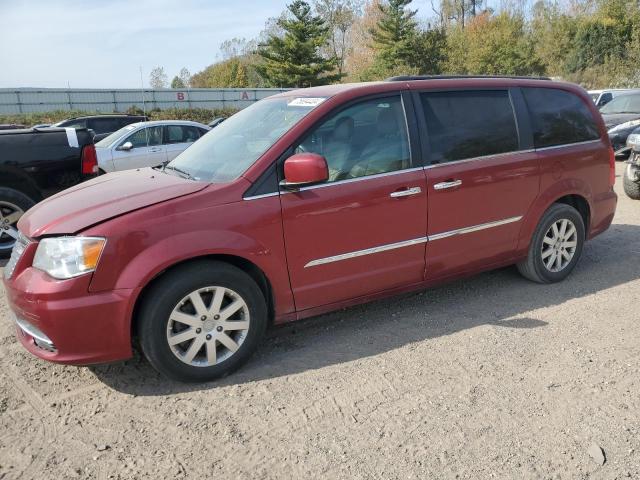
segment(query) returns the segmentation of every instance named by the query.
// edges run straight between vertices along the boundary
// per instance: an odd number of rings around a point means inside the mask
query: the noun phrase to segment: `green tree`
[[[262,58],[262,63],[255,68],[269,85],[276,87],[299,87],[329,84],[338,81],[342,75],[334,73],[337,65],[337,59],[333,56],[327,58],[320,55],[320,48],[327,44],[328,34],[328,28],[322,18],[313,15],[309,4],[302,0],[296,0],[287,7],[291,16],[278,19],[277,23],[284,33],[283,35],[270,34],[265,45],[257,51]]]
[[[407,9],[412,0],[388,0],[388,2],[378,4],[381,15],[375,26],[370,32],[375,52],[375,58],[373,64],[368,73],[370,78],[379,78],[400,73],[416,73],[415,62],[415,51],[418,35],[418,28],[415,20],[416,10]]]
[[[202,71],[195,74],[191,77],[191,86],[195,88],[246,88],[257,85],[250,84],[248,77],[248,68],[242,57],[235,57],[228,60],[216,63],[207,67]]]
[[[506,12],[493,16],[486,12],[471,19],[463,30],[461,26],[455,27],[448,37],[448,52],[447,71],[458,74],[515,75],[539,75],[545,72],[544,66],[535,54],[532,38],[523,17]]]
[[[171,88],[174,89],[184,89],[186,86],[183,81],[180,77],[176,75],[172,80],[171,83]]]

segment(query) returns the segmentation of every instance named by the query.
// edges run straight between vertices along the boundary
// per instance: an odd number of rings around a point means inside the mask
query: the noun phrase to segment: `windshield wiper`
[[[169,166],[167,161],[163,166],[161,171],[165,172],[165,169],[169,169],[174,171],[178,173],[181,177],[186,178],[192,180],[196,180],[194,176],[188,172],[177,167],[170,165]]]

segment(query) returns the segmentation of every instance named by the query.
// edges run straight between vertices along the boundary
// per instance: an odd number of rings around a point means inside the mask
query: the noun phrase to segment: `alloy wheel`
[[[198,367],[209,367],[220,363],[231,357],[240,347],[246,338],[250,327],[250,317],[248,305],[241,296],[231,289],[219,286],[210,286],[193,291],[182,299],[173,309],[168,322],[166,336],[169,347],[175,356],[185,364]]]
[[[0,250],[8,249],[12,248],[19,235],[17,227],[17,222],[24,213],[22,209],[16,205],[8,201],[0,200]]]
[[[546,268],[551,272],[559,272],[568,266],[575,254],[577,247],[577,230],[573,222],[568,219],[559,219],[552,224],[547,231],[543,239],[541,250],[541,255],[542,261]]]

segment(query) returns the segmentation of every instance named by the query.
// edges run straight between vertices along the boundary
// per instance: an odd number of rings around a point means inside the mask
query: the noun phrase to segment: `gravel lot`
[[[640,331],[637,324],[640,301],[640,203],[629,200],[619,188],[619,207],[612,229],[588,244],[574,274],[562,284],[542,287],[522,279],[513,268],[491,272],[438,288],[337,312],[272,331],[265,345],[241,371],[220,382],[195,386],[177,384],[160,378],[142,359],[92,369],[58,366],[33,358],[14,340],[14,328],[2,293],[0,317],[0,479],[129,478],[307,478],[509,478],[640,478]],[[605,451],[604,465],[589,455],[595,444]],[[624,165],[618,164],[618,188]]]

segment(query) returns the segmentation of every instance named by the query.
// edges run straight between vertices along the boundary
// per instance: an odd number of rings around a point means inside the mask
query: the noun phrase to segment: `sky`
[[[140,71],[142,67],[144,86],[148,87],[149,71],[156,66],[163,66],[169,80],[184,66],[193,74],[219,59],[219,46],[225,40],[236,37],[254,38],[261,32],[267,18],[277,16],[286,8],[287,0],[23,0],[0,0],[0,88],[30,87],[77,88],[141,88]],[[413,8],[418,8],[420,17],[430,15],[430,0],[414,0]]]

